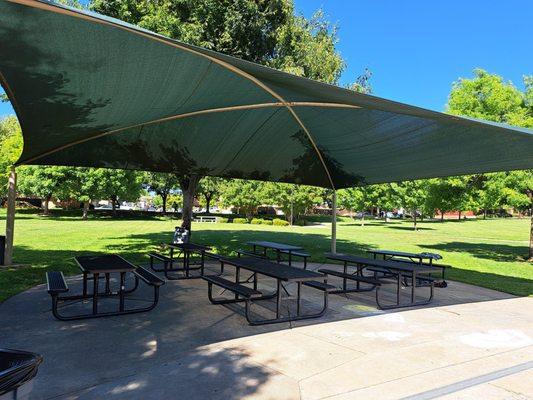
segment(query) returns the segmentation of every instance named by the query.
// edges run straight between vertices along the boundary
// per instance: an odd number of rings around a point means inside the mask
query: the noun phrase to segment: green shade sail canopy
[[[299,183],[337,189],[356,185],[505,170],[533,168],[533,131],[504,125],[452,116],[386,100],[298,77],[218,53],[185,44],[97,14],[72,9],[49,2],[26,0],[0,1],[0,79],[18,115],[24,136],[24,150],[17,164],[36,164],[119,168]]]

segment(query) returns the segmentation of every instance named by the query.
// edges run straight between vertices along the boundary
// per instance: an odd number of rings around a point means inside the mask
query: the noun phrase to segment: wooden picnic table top
[[[135,270],[136,266],[131,263],[120,256],[116,254],[108,254],[106,255],[98,255],[92,256],[88,255],[84,256],[78,256],[74,257],[75,260],[82,272],[95,274],[96,273],[130,272]]]
[[[302,282],[326,278],[325,274],[293,267],[254,257],[229,257],[227,258],[222,258],[219,260],[223,263],[235,266],[241,268],[273,278],[288,282]]]
[[[392,270],[404,272],[427,273],[441,273],[442,271],[440,268],[418,263],[401,262],[388,260],[381,260],[362,257],[338,253],[334,254],[330,253],[326,253],[326,258],[333,260],[346,262],[352,264],[384,268],[388,270]]]
[[[294,251],[303,250],[303,247],[280,243],[267,241],[250,241],[246,243],[253,246],[256,246],[273,249],[279,251]]]

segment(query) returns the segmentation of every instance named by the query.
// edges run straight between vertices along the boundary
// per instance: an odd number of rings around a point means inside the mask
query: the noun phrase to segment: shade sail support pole
[[[332,222],[331,243],[331,253],[336,254],[336,230],[337,226],[336,226],[337,204],[337,197],[335,189],[333,192],[332,201]]]
[[[16,187],[16,171],[14,166],[12,166],[9,176],[8,185],[7,211],[6,222],[6,239],[4,257],[4,265],[8,266],[12,264],[13,254],[14,227],[15,213]]]

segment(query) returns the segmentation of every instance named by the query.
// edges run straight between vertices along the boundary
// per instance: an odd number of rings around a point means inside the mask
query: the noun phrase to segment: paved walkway
[[[162,289],[161,302],[155,310],[145,314],[70,322],[55,321],[50,312],[50,300],[42,284],[12,298],[0,305],[0,342],[3,347],[25,349],[41,353],[45,359],[35,383],[33,399],[277,399],[434,399],[533,399],[533,298],[517,298],[494,291],[454,282],[444,289],[437,289],[434,306],[390,312],[376,310],[372,294],[355,294],[347,296],[331,295],[331,310],[321,319],[291,324],[251,327],[231,308],[208,303],[205,282],[198,280],[168,282]],[[79,287],[79,276],[68,280],[73,292]],[[313,297],[305,305],[312,307]]]

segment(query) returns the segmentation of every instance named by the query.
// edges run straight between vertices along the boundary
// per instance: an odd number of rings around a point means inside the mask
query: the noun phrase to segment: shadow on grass
[[[103,251],[97,252],[90,250],[82,251],[47,249],[37,249],[27,246],[17,245],[14,250],[14,259],[16,264],[26,264],[32,267],[0,271],[0,302],[30,287],[45,282],[45,272],[52,270],[62,271],[66,276],[81,273],[73,260],[74,256],[82,254],[97,254]],[[241,231],[233,230],[198,230],[193,232],[192,241],[198,243],[212,246],[212,251],[221,254],[235,256],[238,249],[251,247],[246,244],[247,241],[267,240],[301,246],[311,254],[310,262],[322,262],[326,261],[324,253],[330,251],[330,239],[328,235],[314,233],[278,232],[255,230],[245,230]],[[140,234],[129,234],[106,240],[105,252],[120,254],[130,261],[137,264],[146,264],[148,260],[147,253],[158,249],[162,243],[170,243],[173,233],[166,230],[160,232]],[[352,254],[365,255],[370,246],[337,239],[337,251]]]
[[[415,232],[414,227],[412,226],[389,226],[386,228],[391,229],[406,231],[410,231]],[[435,230],[435,228],[425,227],[417,226],[417,231],[426,231]]]
[[[256,230],[196,230],[192,236],[192,242],[211,246],[214,252],[226,255],[236,255],[236,250],[243,248],[252,248],[247,242],[264,240],[289,244],[302,247],[311,254],[310,262],[322,262],[326,260],[324,253],[329,252],[331,247],[331,241],[328,235],[316,233],[279,232]],[[110,252],[133,253],[141,253],[145,254],[149,251],[159,247],[161,243],[169,243],[173,235],[167,231],[163,232],[127,235],[116,239],[116,244],[112,242],[106,247]],[[347,240],[337,239],[337,251],[346,253],[363,255],[373,247],[368,245]]]
[[[525,257],[528,252],[527,246],[498,244],[478,243],[456,242],[457,241],[429,245],[425,245],[424,248],[439,250],[450,252],[468,253],[478,258],[487,259],[502,262],[525,262]]]
[[[180,219],[175,214],[169,213],[165,214],[152,212],[125,210],[117,210],[115,216],[110,210],[91,210],[88,214],[88,220],[153,220]],[[17,209],[15,217],[16,220],[23,219],[33,219],[38,220],[42,219],[47,220],[64,220],[84,222],[81,209],[70,210],[52,209],[49,215],[43,215],[41,209]],[[0,217],[0,221],[5,220],[7,215],[3,214]]]
[[[458,281],[487,288],[520,296],[533,296],[533,280],[522,278],[477,271],[452,267],[447,270],[447,278]]]

